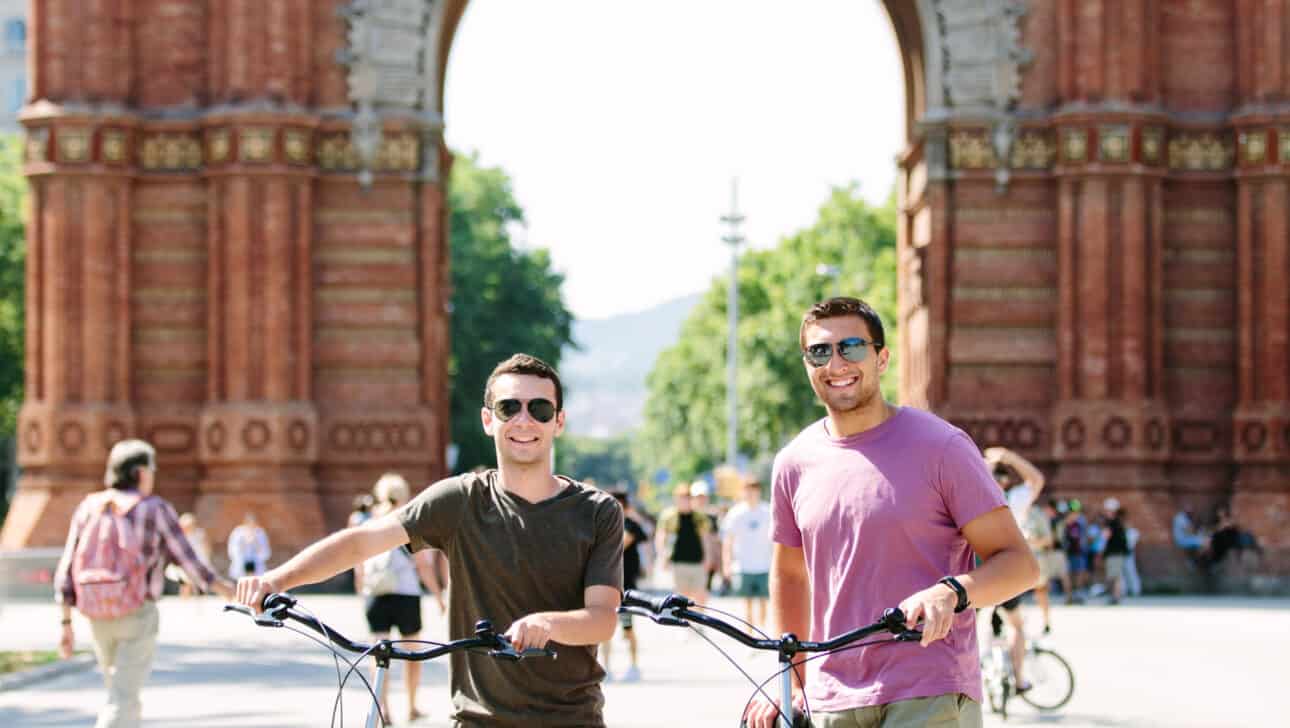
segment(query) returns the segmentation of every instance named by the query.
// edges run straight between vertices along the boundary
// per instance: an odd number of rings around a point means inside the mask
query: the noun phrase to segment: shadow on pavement
[[[33,728],[76,725],[92,725],[96,717],[96,712],[92,710],[75,710],[66,708],[31,710],[18,708],[16,709],[0,709],[0,725],[9,726],[22,726],[26,728]]]

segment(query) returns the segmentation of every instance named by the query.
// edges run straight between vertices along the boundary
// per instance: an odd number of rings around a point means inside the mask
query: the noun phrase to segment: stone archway
[[[127,5],[39,0],[32,5],[32,98],[24,115],[31,194],[27,395],[18,433],[24,477],[2,540],[5,548],[58,543],[71,507],[98,479],[107,443],[123,434],[149,437],[162,449],[166,494],[222,535],[248,504],[277,515],[274,537],[288,551],[340,523],[349,496],[388,466],[425,478],[442,472],[447,351],[444,174],[439,98],[453,35],[467,0],[291,1],[155,0]],[[909,144],[900,157],[902,370],[905,401],[938,410],[983,442],[1007,444],[1046,466],[1057,492],[1095,502],[1113,493],[1131,509],[1157,580],[1181,576],[1169,543],[1169,518],[1182,503],[1203,508],[1228,499],[1269,545],[1268,574],[1290,576],[1290,304],[1278,282],[1290,274],[1290,225],[1285,208],[1290,157],[1290,71],[1280,33],[1287,20],[1277,1],[1169,0],[884,0],[904,60]],[[375,168],[371,192],[356,184],[363,166]]]

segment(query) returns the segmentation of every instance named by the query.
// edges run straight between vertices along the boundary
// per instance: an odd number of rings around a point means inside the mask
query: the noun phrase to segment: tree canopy
[[[833,189],[812,226],[783,239],[774,249],[752,251],[740,256],[738,275],[738,448],[741,455],[764,461],[806,425],[824,415],[805,376],[797,339],[801,317],[809,306],[838,292],[867,300],[883,318],[887,346],[898,352],[896,285],[896,211],[894,199],[878,209],[862,200],[857,185]],[[719,276],[684,325],[679,341],[660,355],[647,380],[648,396],[635,458],[651,467],[667,467],[676,479],[689,479],[724,461],[727,426],[726,404],[727,276]],[[898,388],[895,360],[882,381],[884,395],[894,402]],[[820,266],[836,267],[837,277],[819,271]]]
[[[21,140],[15,135],[0,136],[0,440],[13,436],[17,412],[23,396],[25,261],[25,247],[23,213],[26,185],[21,168]]]
[[[513,196],[510,179],[502,169],[481,166],[476,154],[455,157],[449,183],[452,293],[450,378],[451,382],[450,412],[452,441],[459,447],[455,470],[462,471],[495,464],[494,442],[482,432],[479,415],[485,382],[495,365],[519,351],[536,356],[557,367],[562,349],[572,343],[572,315],[566,308],[560,291],[564,276],[554,270],[546,249],[518,250],[511,241],[510,230],[524,221],[524,213]]]

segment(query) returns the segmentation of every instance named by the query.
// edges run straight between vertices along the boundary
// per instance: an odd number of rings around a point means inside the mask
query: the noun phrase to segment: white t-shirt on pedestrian
[[[750,508],[746,503],[740,502],[731,508],[722,524],[722,538],[732,538],[732,558],[731,571],[735,573],[756,574],[769,572],[771,563],[770,512],[769,506],[764,502]]]

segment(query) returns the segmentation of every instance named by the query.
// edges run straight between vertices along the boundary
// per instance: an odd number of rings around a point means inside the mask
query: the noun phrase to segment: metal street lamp
[[[745,218],[738,211],[737,179],[731,179],[731,207],[729,213],[721,217],[722,222],[731,228],[722,238],[723,242],[730,246],[731,253],[730,280],[728,291],[727,399],[727,442],[726,463],[732,468],[736,466],[737,446],[737,396],[736,385],[737,363],[738,285],[738,248],[745,240],[738,228]]]

